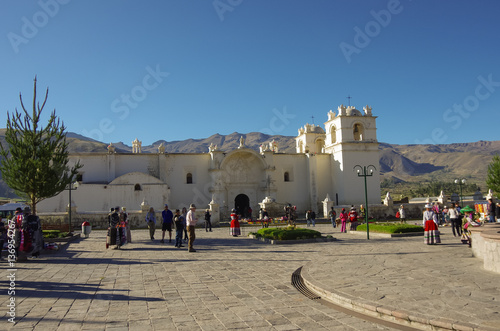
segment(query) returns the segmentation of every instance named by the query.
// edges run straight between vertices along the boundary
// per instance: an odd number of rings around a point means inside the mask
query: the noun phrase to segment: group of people
[[[14,258],[16,261],[20,259],[21,255],[25,256],[30,253],[32,258],[38,258],[44,246],[44,243],[42,229],[40,220],[38,216],[32,214],[30,207],[25,207],[24,210],[18,207],[12,219],[6,225],[0,218],[0,259],[2,259],[1,254],[5,242],[14,241]]]
[[[333,228],[336,228],[339,224],[341,228],[340,230],[343,234],[347,232],[347,225],[350,224],[350,230],[356,230],[360,220],[362,223],[365,218],[366,211],[363,205],[360,205],[359,214],[355,206],[353,204],[349,210],[350,211],[346,211],[346,208],[342,208],[338,218],[337,219],[337,214],[333,206],[331,208],[328,214]]]
[[[305,214],[307,226],[308,227],[309,227],[311,223],[313,227],[315,227],[316,219],[316,213],[312,210],[310,209],[306,211],[306,216]]]
[[[161,214],[162,220],[162,235],[161,244],[166,242],[165,236],[168,231],[168,242],[172,243],[172,233],[175,228],[175,247],[179,248],[184,247],[183,242],[188,242],[188,252],[196,252],[193,246],[195,239],[195,227],[198,220],[195,213],[196,209],[195,205],[191,204],[188,211],[185,207],[181,210],[177,209],[173,212],[169,209],[168,204],[164,204],[164,209]],[[125,244],[131,242],[130,226],[125,207],[121,208],[119,206],[112,208],[108,217],[109,226],[108,230],[107,243],[106,247],[113,246],[113,249],[118,249]],[[151,241],[155,240],[156,225],[157,223],[156,212],[152,206],[147,213],[145,219],[146,224],[149,230],[149,234]],[[207,209],[204,216],[205,220],[205,228],[207,232],[212,231],[211,217],[210,210]]]
[[[474,227],[481,226],[481,222],[477,219],[475,210],[469,206],[461,208],[459,204],[451,203],[451,207],[445,207],[442,211],[439,207],[439,204],[431,205],[429,204],[425,205],[425,210],[423,214],[424,238],[424,243],[431,245],[441,243],[440,235],[438,227],[444,223],[451,223],[452,230],[454,237],[460,237],[462,242],[471,246],[471,228]],[[485,222],[495,222],[495,219],[500,211],[500,204],[495,205],[491,199],[489,198],[487,211],[485,218]]]
[[[194,248],[195,234],[195,227],[198,220],[195,213],[196,209],[195,204],[190,204],[189,211],[184,207],[182,210],[176,209],[173,213],[166,203],[162,212],[162,236],[161,243],[165,243],[165,235],[168,230],[169,236],[169,243],[172,243],[172,232],[175,226],[175,247],[179,248],[184,247],[183,241],[188,243],[188,252],[197,252]],[[145,220],[149,229],[151,241],[154,241],[154,236],[156,228],[156,218],[154,209],[152,206],[147,214]],[[207,209],[204,216],[205,222],[205,228],[206,232],[212,231],[211,218],[210,210]]]
[[[126,207],[121,208],[117,206],[111,209],[108,215],[108,232],[107,237],[106,248],[113,246],[113,249],[120,249],[124,244],[132,242],[131,235],[130,227],[128,218],[128,214],[126,211]]]

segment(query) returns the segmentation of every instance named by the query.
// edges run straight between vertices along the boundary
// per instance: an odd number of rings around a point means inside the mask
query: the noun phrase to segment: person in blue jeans
[[[487,209],[489,217],[489,222],[493,223],[494,221],[495,223],[495,218],[496,210],[495,203],[494,205],[493,201],[491,197],[488,201]]]
[[[333,206],[332,208],[331,206],[331,210],[329,211],[329,215],[333,228],[336,228],[336,213]]]

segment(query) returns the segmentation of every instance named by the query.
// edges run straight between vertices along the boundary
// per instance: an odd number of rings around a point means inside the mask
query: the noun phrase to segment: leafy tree
[[[487,174],[486,184],[487,184],[489,189],[491,189],[495,192],[500,193],[500,157],[497,153],[497,155],[493,156],[492,162],[489,164]]]
[[[82,166],[78,161],[71,169],[68,165],[69,161],[66,138],[65,127],[56,116],[54,110],[51,114],[46,127],[39,126],[40,116],[47,100],[48,94],[48,88],[42,106],[36,101],[36,76],[34,82],[33,109],[31,116],[24,106],[21,93],[20,98],[23,113],[17,111],[17,107],[14,114],[7,114],[7,127],[5,135],[6,146],[1,145],[0,155],[4,158],[0,167],[3,178],[7,185],[15,191],[17,195],[27,200],[31,207],[33,214],[36,214],[36,204],[45,199],[55,196],[61,192],[72,182],[78,171]]]

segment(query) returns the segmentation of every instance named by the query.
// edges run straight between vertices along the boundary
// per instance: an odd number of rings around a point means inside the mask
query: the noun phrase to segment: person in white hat
[[[187,230],[189,236],[188,247],[188,252],[195,252],[197,251],[193,248],[193,244],[196,238],[195,233],[195,228],[197,221],[196,214],[195,216],[196,206],[193,204],[190,205],[190,209],[188,212],[186,216],[186,220]]]
[[[424,238],[424,243],[430,245],[436,244],[441,242],[440,239],[440,234],[438,228],[438,219],[430,204],[425,205],[425,210],[423,214]]]

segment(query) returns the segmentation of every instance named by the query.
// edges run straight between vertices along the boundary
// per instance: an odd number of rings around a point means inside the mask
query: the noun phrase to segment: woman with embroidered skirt
[[[438,228],[438,220],[437,216],[433,210],[432,212],[432,206],[428,204],[425,206],[426,210],[423,214],[424,238],[424,243],[430,245],[440,243],[440,234]]]
[[[240,225],[238,220],[238,216],[235,209],[233,209],[231,214],[231,218],[230,231],[231,235],[235,237],[241,235]]]

